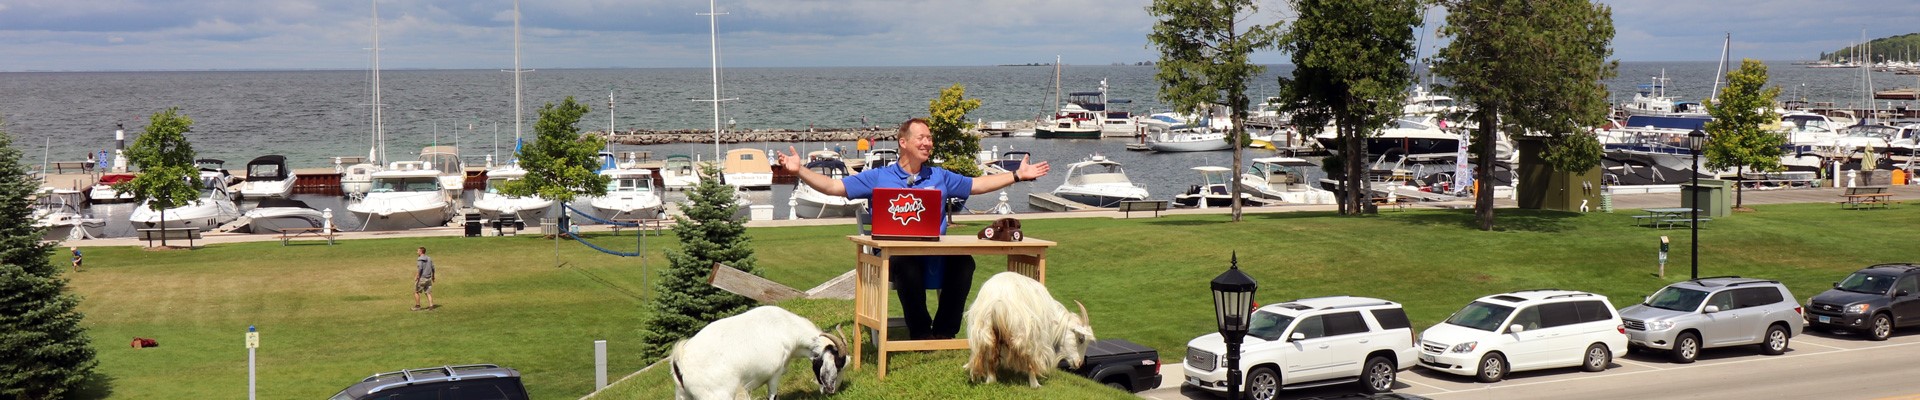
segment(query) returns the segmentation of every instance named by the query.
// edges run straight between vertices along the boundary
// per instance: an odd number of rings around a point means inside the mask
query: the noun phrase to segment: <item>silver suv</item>
[[[1633,348],[1667,350],[1673,363],[1692,363],[1701,349],[1706,348],[1759,344],[1761,353],[1768,355],[1779,355],[1787,350],[1790,338],[1799,334],[1805,325],[1802,309],[1788,289],[1778,281],[1729,276],[1697,279],[1672,284],[1651,295],[1642,303],[1622,309],[1621,314]]]

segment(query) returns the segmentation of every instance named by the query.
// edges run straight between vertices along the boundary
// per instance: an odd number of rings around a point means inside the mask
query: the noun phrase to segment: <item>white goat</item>
[[[1085,306],[1076,301],[1081,313],[1073,314],[1054,299],[1043,285],[1027,276],[1012,272],[1003,272],[993,276],[983,284],[967,313],[969,347],[972,353],[966,367],[971,382],[985,378],[986,383],[994,383],[998,370],[1007,369],[1026,373],[1031,387],[1039,387],[1039,377],[1053,369],[1059,361],[1066,360],[1072,368],[1078,368],[1084,360],[1086,349],[1094,339]]]
[[[804,356],[812,360],[815,377],[822,394],[831,395],[837,391],[842,381],[840,371],[847,364],[844,341],[836,334],[824,332],[807,319],[775,306],[762,306],[709,324],[692,337],[675,344],[669,357],[673,379],[676,385],[675,398],[679,400],[723,400],[744,399],[752,389],[765,386],[770,400],[778,396],[778,384],[785,372],[789,359]]]

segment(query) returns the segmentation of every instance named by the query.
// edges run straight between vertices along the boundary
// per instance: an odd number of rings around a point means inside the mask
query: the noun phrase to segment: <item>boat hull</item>
[[[1052,194],[1062,198],[1079,203],[1098,208],[1113,208],[1118,206],[1121,201],[1126,201],[1145,200],[1145,196],[1138,196],[1107,194],[1064,192],[1057,191]]]
[[[795,215],[800,218],[854,218],[859,210],[866,208],[867,203],[863,201],[858,201],[842,203],[823,202],[809,199],[795,199]]]
[[[240,214],[231,202],[201,200],[182,207],[171,208],[160,212],[153,211],[142,204],[135,207],[129,216],[129,221],[136,229],[149,228],[166,228],[170,229],[195,228],[203,231],[212,229],[238,218]]]
[[[484,219],[493,220],[499,219],[502,213],[507,213],[513,215],[520,221],[524,223],[539,223],[549,214],[553,205],[553,201],[534,198],[510,198],[494,195],[486,195],[489,197],[474,201],[473,207],[481,214]]]
[[[443,227],[450,219],[450,213],[444,208],[432,208],[409,211],[398,211],[386,214],[370,213],[359,211],[352,211],[355,217],[363,220],[363,230],[372,231],[381,231],[404,230],[433,227]]]
[[[1040,139],[1098,139],[1103,137],[1103,131],[1096,128],[1054,128],[1043,127],[1035,129],[1033,137]]]
[[[288,229],[322,228],[324,219],[317,215],[312,216],[300,215],[279,215],[277,216],[251,216],[248,230],[253,233],[262,234],[279,233]]]
[[[1188,152],[1230,150],[1232,144],[1224,140],[1201,140],[1199,141],[1159,142],[1149,142],[1147,145],[1149,149],[1158,152]]]

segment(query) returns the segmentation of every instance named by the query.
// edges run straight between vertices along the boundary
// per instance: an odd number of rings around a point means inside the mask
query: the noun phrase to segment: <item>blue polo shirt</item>
[[[868,170],[842,179],[848,199],[871,199],[874,188],[895,188],[936,189],[941,191],[944,198],[956,198],[964,200],[970,197],[973,179],[944,169],[927,165],[923,165],[919,174],[909,174],[896,163],[880,168]],[[943,219],[940,232],[945,235],[947,226]]]

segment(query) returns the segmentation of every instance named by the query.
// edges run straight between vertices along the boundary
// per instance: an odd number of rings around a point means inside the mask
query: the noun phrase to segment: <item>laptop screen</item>
[[[877,238],[910,239],[937,239],[941,233],[941,228],[944,222],[942,194],[939,190],[924,189],[876,188],[869,202],[872,219],[872,235]]]

